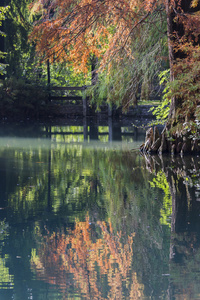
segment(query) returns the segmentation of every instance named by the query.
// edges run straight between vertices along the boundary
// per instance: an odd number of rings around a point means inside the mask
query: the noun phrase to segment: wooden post
[[[85,91],[85,88],[82,93],[82,97],[83,107],[83,116],[86,117],[87,115],[87,99]]]
[[[113,110],[112,109],[112,104],[109,103],[108,106],[108,117],[112,117]]]
[[[113,124],[112,119],[110,116],[108,119],[109,133],[109,141],[112,142],[113,138]]]
[[[87,141],[88,139],[88,128],[87,119],[88,118],[84,117],[83,122],[83,127],[84,137],[84,141]]]

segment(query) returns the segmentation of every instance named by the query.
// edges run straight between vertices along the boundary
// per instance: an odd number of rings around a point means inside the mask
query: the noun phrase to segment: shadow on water
[[[12,131],[11,138],[0,138],[0,300],[19,299],[99,299],[198,299],[200,292],[199,280],[200,252],[200,157],[186,157],[156,156],[144,157],[137,151],[132,151],[144,137],[142,131],[111,121],[105,124],[83,123],[76,126],[52,126],[41,125],[34,129],[34,137],[22,139],[23,129],[15,128],[18,132]],[[25,132],[31,132],[29,128],[25,128]],[[0,127],[0,136],[4,135]],[[119,142],[109,143],[114,140]]]

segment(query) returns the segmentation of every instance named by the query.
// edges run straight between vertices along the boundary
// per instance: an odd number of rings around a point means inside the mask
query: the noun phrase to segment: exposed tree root
[[[200,153],[200,136],[199,134],[199,138],[195,138],[189,133],[191,132],[183,133],[177,133],[173,134],[170,138],[167,135],[167,125],[160,134],[157,128],[157,127],[152,128],[154,127],[149,128],[146,132],[145,142],[140,146],[140,151],[145,154],[147,153],[150,154],[160,154],[164,153],[179,154],[183,155],[184,154],[196,154]]]

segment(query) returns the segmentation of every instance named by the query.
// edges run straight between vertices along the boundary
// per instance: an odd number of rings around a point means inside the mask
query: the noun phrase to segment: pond
[[[104,125],[98,124],[80,124],[72,126],[50,125],[0,125],[0,300],[81,299],[200,299],[200,157],[162,156],[144,157],[138,152],[138,147],[144,141],[145,131],[139,128],[112,123]]]

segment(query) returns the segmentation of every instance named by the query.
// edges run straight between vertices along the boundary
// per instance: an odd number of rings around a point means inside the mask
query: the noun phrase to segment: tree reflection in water
[[[75,229],[70,230],[66,233],[53,233],[44,235],[37,233],[40,244],[39,250],[32,253],[32,267],[38,277],[50,283],[57,284],[67,298],[75,294],[90,299],[149,299],[151,292],[153,299],[162,291],[164,299],[195,299],[200,291],[199,283],[200,253],[200,204],[199,200],[200,182],[199,159],[194,157],[186,157],[153,156],[145,158],[147,170],[156,177],[145,176],[149,181],[151,187],[161,188],[164,193],[163,201],[157,206],[160,210],[160,216],[155,205],[151,206],[142,205],[142,200],[127,191],[129,206],[123,211],[131,211],[129,216],[127,212],[126,224],[132,224],[132,232],[135,228],[136,236],[131,235],[130,227],[115,225],[116,220],[112,218],[112,225],[101,221],[91,223],[88,216],[85,222],[76,222]],[[164,244],[164,238],[165,234],[157,222],[160,218],[160,223],[169,228],[169,217],[171,217],[170,245],[167,259],[165,252],[167,248]],[[156,277],[163,285],[159,293],[155,283]],[[158,279],[159,275],[167,275],[169,279],[167,287],[166,280]],[[169,274],[163,274],[167,260]],[[150,232],[146,229],[149,222],[154,231]],[[146,216],[147,210],[155,207],[153,211]],[[153,198],[147,197],[145,201],[149,200],[153,202]],[[125,237],[121,232],[130,232]],[[122,176],[118,186],[124,181]],[[161,267],[162,258],[165,261]],[[147,283],[150,278],[151,284]],[[139,222],[141,215],[143,218]],[[118,219],[118,223],[123,222]],[[134,171],[132,175],[134,180]],[[151,272],[152,276],[147,273]]]
[[[200,161],[199,157],[192,157],[188,156],[184,157],[154,156],[152,157],[146,157],[146,166],[149,171],[157,174],[160,172],[160,168],[165,175],[168,183],[172,199],[171,232],[169,262],[170,282],[169,291],[169,299],[199,299],[200,287],[199,283],[200,281],[200,201]]]
[[[138,282],[136,273],[131,270],[133,255],[132,246],[134,235],[128,237],[126,243],[120,231],[115,235],[111,225],[99,220],[96,225],[99,228],[93,228],[95,225],[90,223],[88,216],[85,222],[76,222],[74,230],[70,230],[67,234],[58,234],[54,233],[41,237],[41,246],[37,254],[32,252],[32,267],[36,270],[38,278],[43,278],[49,283],[58,285],[67,298],[70,294],[70,287],[74,286],[77,294],[87,299],[143,299],[143,285]]]
[[[18,285],[25,282],[33,289],[33,299],[43,299],[43,293],[47,293],[50,286],[51,299],[58,300],[58,288],[60,299],[157,299],[195,299],[199,297],[200,237],[200,182],[199,159],[194,157],[148,157],[144,158],[135,151],[105,148],[94,148],[56,143],[49,147],[27,150],[3,147],[1,154],[1,216],[4,221],[0,234],[1,270],[7,275],[1,280],[2,286],[12,284],[13,293],[20,294],[19,299],[24,299]],[[26,284],[22,290],[26,294]],[[31,252],[31,271],[29,258]],[[52,290],[57,294],[54,299]],[[89,217],[85,218],[87,211]]]

